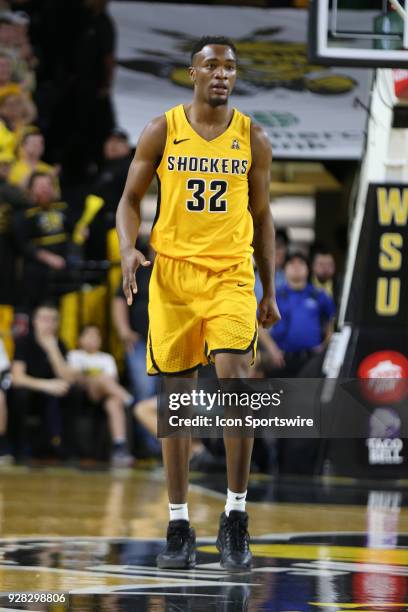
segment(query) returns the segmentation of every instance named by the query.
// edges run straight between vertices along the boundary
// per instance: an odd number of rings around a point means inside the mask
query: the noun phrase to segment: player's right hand
[[[146,259],[142,252],[136,249],[133,248],[122,251],[122,262],[123,284],[123,290],[129,307],[133,301],[133,295],[137,293],[137,285],[135,275],[139,266],[147,267],[151,265],[151,262]]]

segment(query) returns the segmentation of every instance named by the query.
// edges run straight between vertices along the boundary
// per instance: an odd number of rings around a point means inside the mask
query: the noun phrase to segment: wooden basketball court
[[[72,469],[14,467],[2,470],[0,480],[0,558],[1,610],[72,610],[219,611],[260,610],[278,612],[314,610],[334,611],[356,609],[361,611],[408,610],[408,538],[407,483],[392,484],[355,482],[351,480],[273,479],[260,476],[252,478],[248,497],[254,566],[251,572],[229,573],[220,568],[214,543],[219,515],[224,505],[225,475],[193,475],[189,499],[191,518],[198,535],[198,564],[195,570],[183,571],[156,570],[155,557],[162,545],[167,522],[167,498],[161,469],[120,472],[88,472]]]

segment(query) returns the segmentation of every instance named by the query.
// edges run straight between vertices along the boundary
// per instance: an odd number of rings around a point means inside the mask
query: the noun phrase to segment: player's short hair
[[[236,48],[232,40],[226,37],[222,36],[204,36],[195,41],[192,47],[191,52],[191,63],[193,62],[194,56],[202,50],[205,46],[214,44],[215,45],[223,45],[229,47],[233,52],[236,56]]]

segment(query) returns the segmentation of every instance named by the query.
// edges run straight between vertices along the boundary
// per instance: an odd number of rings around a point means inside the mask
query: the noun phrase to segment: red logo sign
[[[393,71],[394,85],[395,93],[398,98],[407,99],[408,97],[408,70],[402,69],[394,69]]]
[[[387,350],[375,352],[363,359],[359,366],[357,373],[358,377],[363,380],[362,389],[365,396],[370,402],[383,405],[395,403],[403,400],[408,395],[408,359],[402,354],[396,351]]]

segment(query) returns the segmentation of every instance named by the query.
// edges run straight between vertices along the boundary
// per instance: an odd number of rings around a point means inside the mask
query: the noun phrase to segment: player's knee
[[[224,353],[220,353],[215,356],[215,365],[218,378],[247,378],[249,375],[249,371],[252,355],[248,353],[244,354]]]

